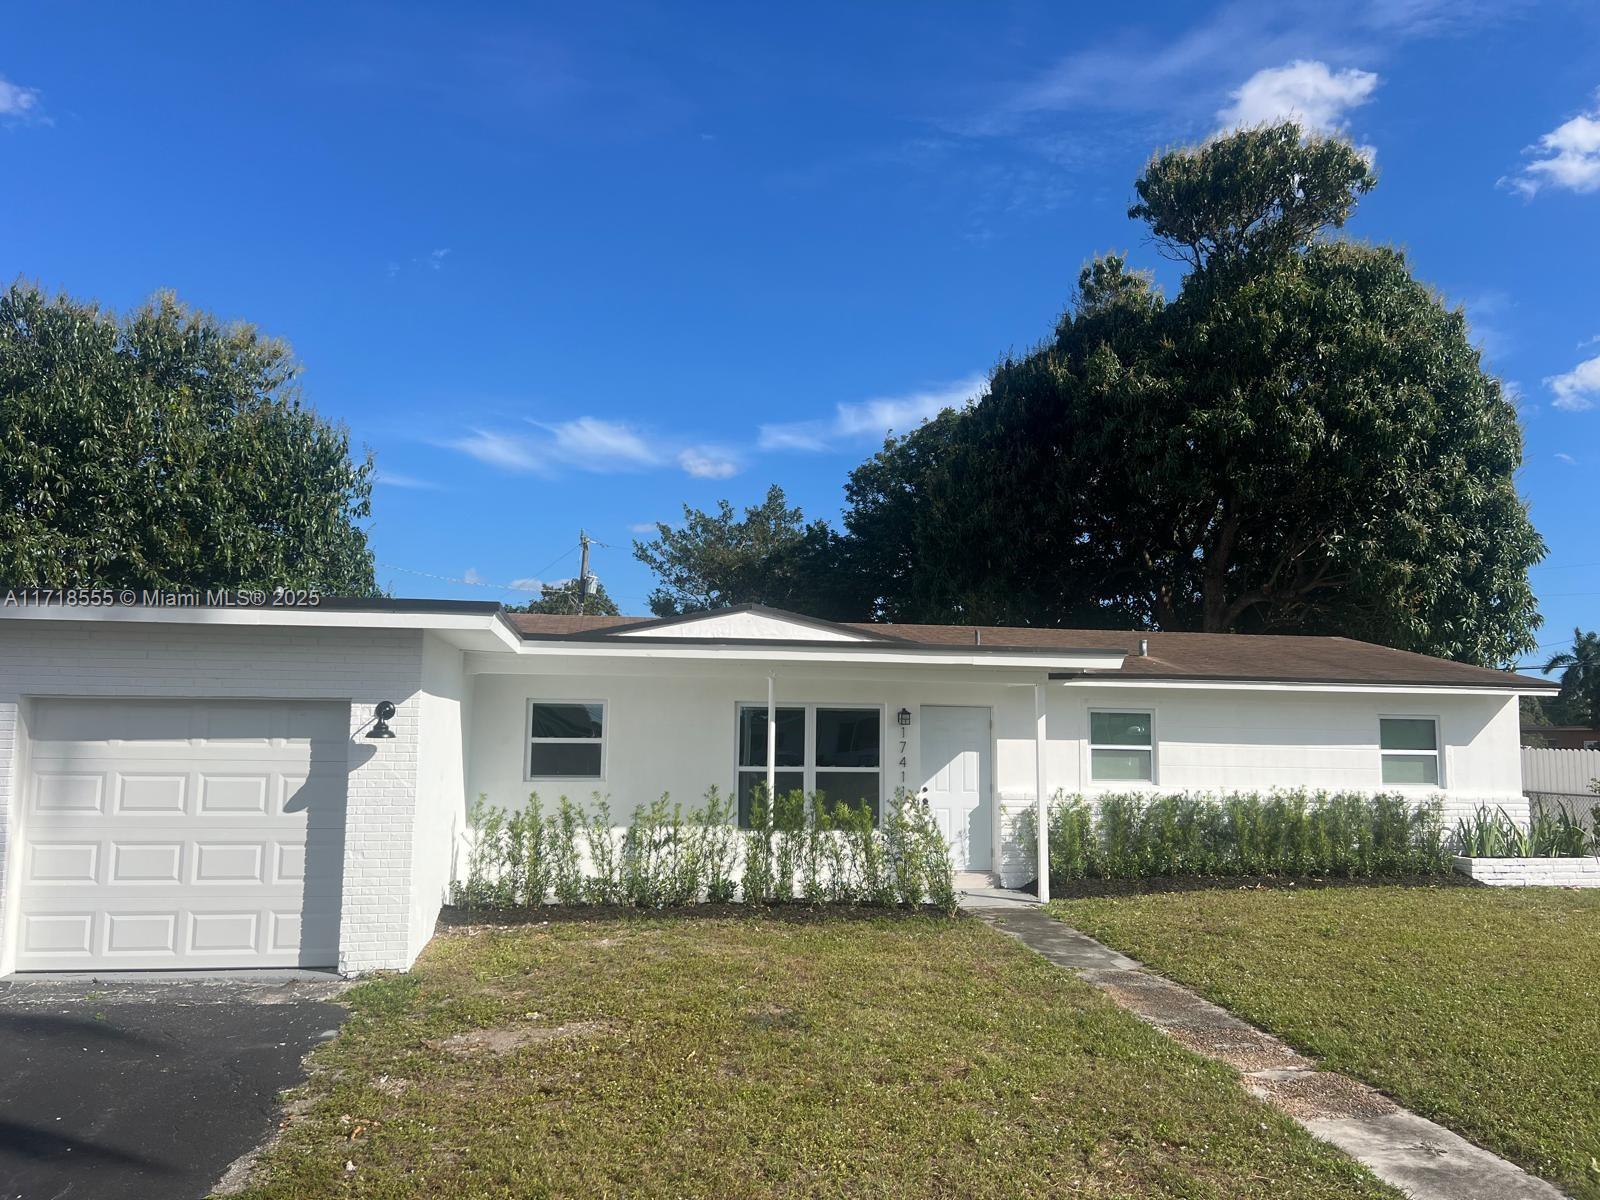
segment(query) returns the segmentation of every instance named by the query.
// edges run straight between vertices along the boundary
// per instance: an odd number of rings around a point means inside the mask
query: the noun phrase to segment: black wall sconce
[[[395,716],[396,710],[394,703],[385,700],[378,703],[374,709],[374,723],[365,736],[374,739],[393,739],[396,735],[387,722]]]
[[[906,708],[902,707],[898,712],[897,717],[898,724],[902,727],[909,727],[912,721],[912,713]]]

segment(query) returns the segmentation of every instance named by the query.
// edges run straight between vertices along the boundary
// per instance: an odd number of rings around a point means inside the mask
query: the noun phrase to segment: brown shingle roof
[[[1120,678],[1231,680],[1478,687],[1547,691],[1557,687],[1552,682],[1339,637],[1163,632],[1129,632],[1113,630],[851,622],[844,625],[918,645],[1045,649],[1111,649],[1127,654],[1122,670],[1108,674]],[[650,621],[642,617],[582,617],[508,613],[509,620],[526,636],[558,636],[596,632]],[[1149,655],[1138,655],[1140,639],[1148,639]]]

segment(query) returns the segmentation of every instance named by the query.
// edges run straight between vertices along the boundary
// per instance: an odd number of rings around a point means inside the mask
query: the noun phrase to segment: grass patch
[[[1305,1051],[1587,1200],[1600,1200],[1600,893],[1548,889],[1408,889],[1378,887],[1305,891],[1212,891],[1053,903],[1050,913],[1184,984]]]
[[[1393,1198],[1361,1168],[1243,1092],[1236,1077],[1121,1012],[1091,989],[975,920],[901,916],[824,917],[809,921],[637,916],[520,927],[452,930],[436,939],[410,974],[369,981],[345,994],[355,1013],[336,1041],[318,1050],[283,1137],[265,1152],[247,1197],[313,1200],[324,1197],[694,1196],[987,1196]]]

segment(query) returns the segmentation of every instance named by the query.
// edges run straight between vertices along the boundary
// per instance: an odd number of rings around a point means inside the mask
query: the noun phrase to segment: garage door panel
[[[181,883],[183,875],[184,846],[182,842],[114,841],[110,841],[111,867],[106,882],[111,887],[125,884],[152,885]]]
[[[65,813],[101,813],[104,807],[105,779],[102,774],[52,772],[46,768],[35,771],[33,794],[33,810],[40,814]]]
[[[19,970],[331,965],[336,961],[343,862],[348,706],[311,702],[150,703],[155,712],[139,711],[146,702],[39,701],[30,719],[31,748],[30,799],[25,814]]]
[[[186,800],[189,788],[189,779],[186,773],[133,774],[117,772],[114,811],[124,814],[181,814],[187,811]]]
[[[98,841],[70,842],[41,842],[29,843],[25,857],[24,880],[30,883],[48,886],[95,885],[98,881],[98,870],[101,846]]]

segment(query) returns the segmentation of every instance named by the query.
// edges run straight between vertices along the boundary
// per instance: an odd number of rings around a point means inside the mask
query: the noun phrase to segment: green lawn
[[[336,1041],[320,1049],[284,1136],[262,1156],[250,1198],[623,1196],[986,1196],[1394,1198],[1361,1168],[1247,1095],[1230,1071],[1198,1058],[1007,938],[970,918],[639,918],[450,933],[437,939],[411,973],[364,983],[346,994],[355,1014]]]
[[[1471,888],[1418,889],[1377,887],[1295,891],[1211,891],[1058,902],[1052,914],[1134,957],[1314,1055],[1585,1199],[1600,1198],[1600,892]]]

